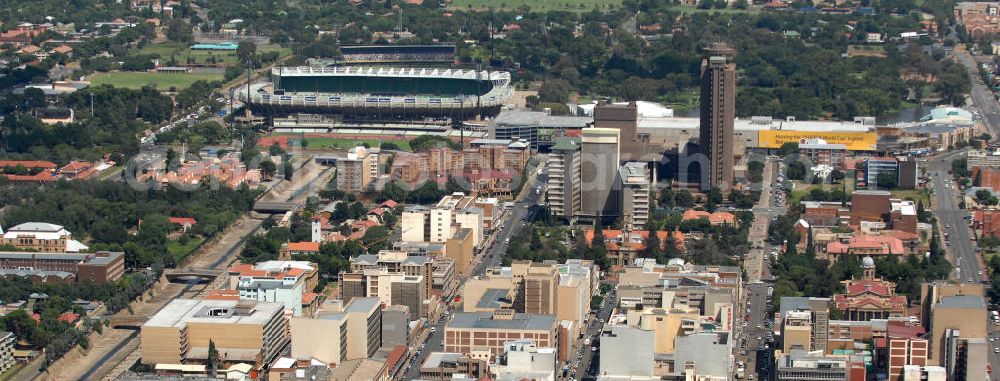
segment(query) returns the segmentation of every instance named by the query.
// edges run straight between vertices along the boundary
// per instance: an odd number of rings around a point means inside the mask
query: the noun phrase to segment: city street
[[[958,62],[967,68],[972,83],[970,97],[974,108],[979,111],[992,135],[994,141],[1000,137],[1000,105],[988,87],[983,83],[982,78],[979,73],[978,65],[973,57],[965,48],[960,45],[955,51],[955,56]]]
[[[484,274],[487,267],[499,265],[510,241],[522,227],[526,226],[525,218],[528,214],[543,198],[544,193],[536,193],[535,189],[544,185],[546,176],[539,173],[544,166],[544,157],[540,157],[540,163],[537,169],[529,175],[518,200],[506,211],[506,215],[500,224],[500,228],[493,232],[493,237],[485,239],[484,242],[492,242],[492,245],[483,250],[481,254],[476,257],[471,271],[461,277],[458,293],[460,294],[465,280],[472,276],[478,276]],[[407,379],[419,378],[420,367],[426,359],[429,353],[435,351],[443,351],[444,324],[448,321],[446,316],[432,325],[433,329],[424,343],[419,346],[420,350],[418,354],[411,357],[408,369],[405,373]],[[454,311],[462,311],[461,302],[452,307]]]
[[[962,150],[932,158],[927,161],[927,171],[930,176],[933,187],[934,205],[934,214],[939,223],[937,228],[949,235],[946,241],[942,233],[941,242],[950,254],[950,258],[955,269],[953,273],[955,279],[964,282],[979,282],[981,279],[979,262],[977,258],[975,241],[971,240],[972,236],[968,226],[970,222],[965,218],[970,215],[968,211],[960,209],[958,204],[963,192],[952,182],[952,177],[948,172],[951,167],[951,160],[961,157],[966,151]]]

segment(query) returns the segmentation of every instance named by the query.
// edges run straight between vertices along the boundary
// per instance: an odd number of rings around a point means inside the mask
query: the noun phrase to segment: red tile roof
[[[395,369],[397,364],[404,358],[408,348],[404,345],[400,344],[396,345],[388,355],[386,359],[386,363],[389,369]]]
[[[0,174],[0,176],[6,177],[10,181],[37,182],[53,182],[58,180],[59,178],[54,172],[53,170],[46,170],[33,175],[24,175],[4,174]]]
[[[304,305],[308,305],[313,303],[319,296],[319,294],[314,292],[307,292],[309,293],[304,293],[302,297],[302,304]]]
[[[238,290],[212,290],[202,298],[208,300],[239,300],[239,294]]]
[[[288,247],[289,251],[296,252],[318,252],[320,246],[319,242],[289,242]]]
[[[57,168],[57,164],[47,161],[39,161],[17,160],[0,160],[0,167],[15,167],[21,165],[27,168],[56,169]]]
[[[188,217],[169,217],[169,222],[173,223],[174,224],[183,225],[188,224],[193,225],[197,224],[197,223],[196,219]]]
[[[380,204],[380,206],[381,206],[389,208],[395,208],[398,204],[398,203],[392,200],[387,200]]]
[[[79,319],[80,315],[77,314],[72,312],[65,312],[61,314],[60,314],[57,319],[68,324],[72,324],[74,323]]]

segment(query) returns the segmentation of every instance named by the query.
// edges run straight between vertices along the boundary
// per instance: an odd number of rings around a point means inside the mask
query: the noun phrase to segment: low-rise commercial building
[[[174,299],[143,324],[140,333],[141,342],[140,347],[142,361],[147,364],[203,364],[207,361],[209,342],[214,342],[223,363],[243,362],[253,364],[255,369],[260,369],[274,361],[289,344],[288,322],[283,313],[284,306],[277,303],[264,302]]]
[[[420,378],[432,381],[450,381],[454,375],[465,375],[470,378],[479,379],[488,375],[489,371],[488,363],[484,360],[479,358],[473,358],[466,354],[451,352],[431,352],[420,366]]]
[[[523,380],[548,381],[554,381],[556,377],[557,361],[556,348],[548,347],[537,347],[533,339],[519,339],[504,343],[504,352],[496,358],[495,362],[491,367],[491,372],[496,376],[496,381],[518,381]]]
[[[498,310],[492,313],[455,313],[450,321],[445,325],[444,348],[446,352],[471,353],[474,348],[487,348],[494,357],[503,352],[505,342],[520,339],[533,339],[540,347],[556,347],[558,338],[558,323],[553,315],[532,315],[521,313],[517,313],[512,310]]]
[[[0,276],[16,276],[28,278],[36,283],[68,283],[92,281],[96,283],[106,283],[116,281],[122,277],[125,271],[124,259],[125,255],[121,252],[114,252],[100,251],[93,253],[83,253],[53,252],[42,253],[30,252],[0,252]]]

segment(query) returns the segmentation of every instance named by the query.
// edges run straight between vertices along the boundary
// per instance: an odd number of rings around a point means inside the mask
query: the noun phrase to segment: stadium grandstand
[[[370,115],[412,117],[439,117],[462,118],[476,115],[495,116],[513,92],[510,72],[428,68],[353,67],[306,67],[281,67],[272,69],[271,82],[252,84],[247,91],[237,92],[239,98],[247,102],[255,114],[274,116],[298,113],[335,114],[361,116]]]
[[[367,46],[343,46],[339,48],[342,55],[342,62],[347,64],[368,63],[454,63],[456,52],[456,45],[374,45]]]

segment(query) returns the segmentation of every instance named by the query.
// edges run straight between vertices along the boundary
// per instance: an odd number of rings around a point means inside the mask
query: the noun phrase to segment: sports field
[[[389,142],[393,143],[402,150],[407,151],[411,150],[407,140],[390,140],[388,139],[380,141],[376,139],[350,139],[338,138],[316,137],[305,137],[307,148],[333,148],[345,150],[358,145],[365,144],[371,147],[380,147],[381,142]],[[299,135],[289,136],[293,139],[298,139]]]
[[[486,10],[492,7],[498,10],[514,10],[524,6],[529,6],[531,11],[545,12],[554,10],[587,12],[596,9],[606,9],[621,6],[623,0],[514,0],[454,0],[448,8],[465,10],[469,9],[476,10]]]
[[[178,91],[188,87],[193,83],[200,80],[213,81],[220,81],[224,78],[222,74],[191,73],[165,73],[143,72],[111,72],[109,73],[96,73],[90,76],[90,80],[93,85],[109,84],[116,87],[135,89],[139,89],[146,85],[154,85],[157,89],[165,91],[174,88]]]
[[[161,65],[168,65],[172,56],[178,65],[193,64],[211,64],[214,57],[214,63],[229,66],[236,64],[236,55],[234,51],[219,51],[193,50],[189,49],[189,45],[184,43],[169,42],[167,43],[149,44],[142,48],[128,51],[130,55],[157,55],[160,59]],[[281,58],[291,53],[290,49],[273,46],[258,46],[257,53],[264,53],[272,51],[278,51]]]

